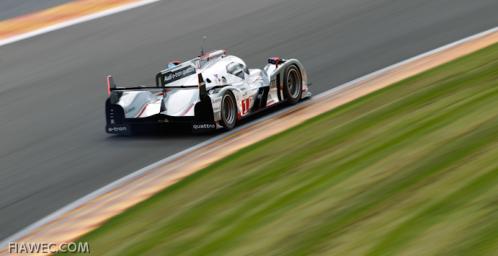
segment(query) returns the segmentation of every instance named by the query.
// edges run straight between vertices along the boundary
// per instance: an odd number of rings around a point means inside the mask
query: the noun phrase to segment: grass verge
[[[116,217],[81,239],[90,243],[92,253],[100,255],[248,255],[310,255],[491,255],[498,250],[498,44],[396,84],[312,119],[301,125],[249,147],[191,176]]]

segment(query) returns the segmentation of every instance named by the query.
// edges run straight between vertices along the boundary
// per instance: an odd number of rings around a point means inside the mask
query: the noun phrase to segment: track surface
[[[4,238],[70,202],[141,167],[205,140],[210,137],[184,134],[127,138],[112,137],[104,133],[105,74],[112,73],[119,83],[152,83],[155,71],[161,69],[166,62],[198,53],[200,37],[208,35],[208,48],[224,48],[246,59],[251,67],[264,65],[267,57],[273,55],[297,57],[304,62],[313,81],[313,92],[318,93],[365,74],[428,50],[498,25],[498,2],[494,0],[412,0],[408,1],[388,0],[371,1],[363,0],[257,0],[251,1],[215,0],[203,1],[165,1],[61,30],[0,48],[0,195],[0,238]]]

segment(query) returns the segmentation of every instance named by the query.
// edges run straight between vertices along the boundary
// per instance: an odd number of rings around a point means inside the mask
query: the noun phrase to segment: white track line
[[[43,28],[11,37],[4,39],[0,40],[0,46],[2,46],[23,40],[30,38],[53,31],[68,27],[74,25],[96,19],[114,14],[132,9],[153,3],[160,1],[161,0],[144,0],[124,5],[92,14],[84,16],[53,25]]]
[[[122,184],[126,183],[134,178],[142,175],[164,164],[201,147],[205,146],[217,140],[227,137],[241,129],[251,125],[255,125],[282,113],[291,111],[299,105],[293,107],[284,109],[239,127],[233,130],[214,137],[206,141],[161,160],[151,164],[141,169],[121,178],[83,197],[64,207],[21,230],[17,233],[7,238],[0,243],[0,248],[6,247],[9,242],[15,241],[41,226],[54,220],[58,217],[99,196],[114,189]],[[441,52],[447,49],[490,34],[498,31],[498,26],[491,29],[446,45],[400,62],[361,77],[316,95],[317,98],[326,97],[335,92],[349,88],[361,82],[372,78],[392,70],[407,63],[416,61],[429,55]]]

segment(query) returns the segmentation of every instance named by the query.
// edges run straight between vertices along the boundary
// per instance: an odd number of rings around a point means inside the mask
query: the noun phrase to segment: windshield
[[[244,74],[245,68],[243,64],[239,63],[232,62],[227,65],[227,73],[231,74],[238,77],[242,79],[244,79]]]

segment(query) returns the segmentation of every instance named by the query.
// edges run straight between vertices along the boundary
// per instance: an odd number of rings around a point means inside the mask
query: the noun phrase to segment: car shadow
[[[109,139],[114,140],[125,140],[148,139],[159,139],[184,138],[189,139],[193,138],[208,139],[224,133],[229,132],[225,129],[218,129],[214,131],[198,133],[192,132],[191,126],[175,124],[176,125],[171,125],[159,127],[151,127],[134,129],[133,135],[109,135]],[[243,126],[250,125],[263,118],[281,111],[291,106],[285,104],[281,104],[261,111],[254,114],[237,122],[236,128]],[[305,99],[296,105],[301,104],[309,99]]]

